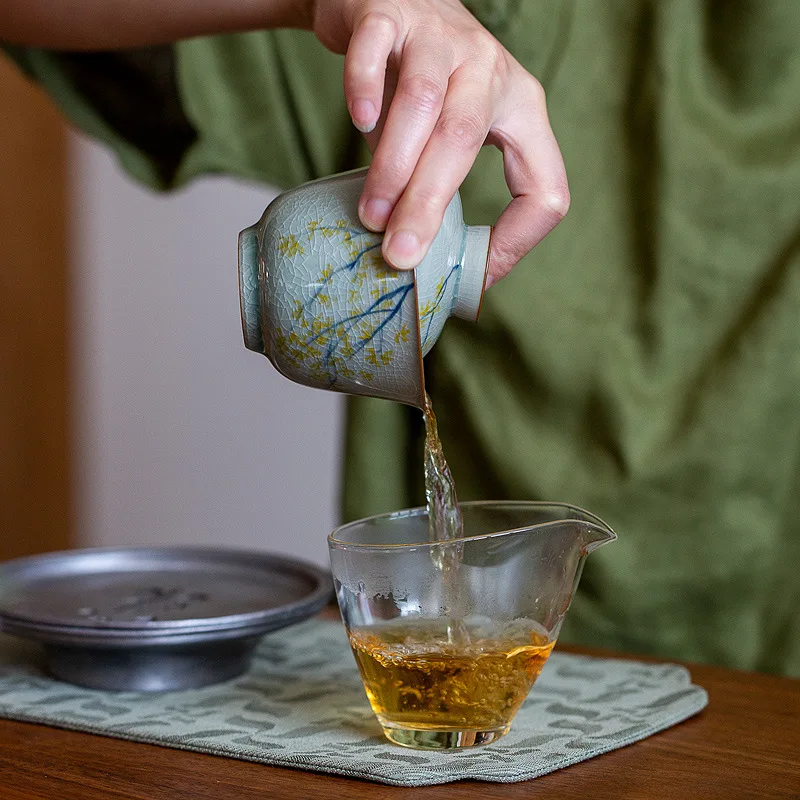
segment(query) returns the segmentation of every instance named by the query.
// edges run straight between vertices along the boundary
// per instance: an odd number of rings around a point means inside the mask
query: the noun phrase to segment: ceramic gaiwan
[[[357,207],[367,172],[362,169],[307,183],[280,195],[270,204],[259,222],[239,233],[239,267],[241,312],[246,348],[265,354],[284,376],[299,383],[318,388],[390,399],[422,407],[424,392],[422,360],[436,342],[449,315],[475,322],[479,313],[484,289],[491,227],[464,225],[460,197],[456,194],[446,211],[443,224],[423,262],[413,271],[394,271],[381,257],[382,234],[370,232],[359,221]]]

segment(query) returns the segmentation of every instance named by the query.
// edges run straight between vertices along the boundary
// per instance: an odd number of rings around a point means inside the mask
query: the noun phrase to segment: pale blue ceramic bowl
[[[421,407],[424,399],[423,359],[438,338],[449,315],[475,322],[480,310],[485,283],[491,227],[464,224],[460,197],[457,193],[447,209],[442,226],[422,264],[414,271],[394,271],[381,257],[382,236],[362,227],[356,210],[367,170],[361,169],[308,183],[280,195],[268,206],[259,222],[239,233],[240,300],[245,346],[266,356],[283,375],[296,382],[317,388],[390,399]]]

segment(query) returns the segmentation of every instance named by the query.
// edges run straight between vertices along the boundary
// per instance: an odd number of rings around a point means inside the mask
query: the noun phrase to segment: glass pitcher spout
[[[605,544],[609,543],[617,539],[616,533],[607,525],[598,520],[598,523],[585,523],[581,526],[578,535],[580,544],[584,553],[589,554]]]

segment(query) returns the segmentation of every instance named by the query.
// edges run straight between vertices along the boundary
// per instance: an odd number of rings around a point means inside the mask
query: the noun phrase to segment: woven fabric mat
[[[686,668],[554,653],[513,723],[511,732],[495,744],[458,751],[432,752],[404,749],[386,742],[371,712],[341,624],[313,620],[263,638],[251,670],[239,679],[203,689],[157,694],[99,692],[58,682],[46,676],[34,649],[7,636],[0,636],[0,716],[171,747],[270,764],[352,776],[394,785],[413,786],[440,784],[463,779],[508,782],[527,780],[635,742],[697,714],[707,703],[707,692],[692,683]]]

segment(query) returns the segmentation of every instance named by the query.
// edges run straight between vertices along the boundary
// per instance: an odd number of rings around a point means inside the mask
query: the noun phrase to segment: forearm
[[[278,27],[310,27],[310,0],[54,0],[3,0],[0,4],[0,40],[12,44],[71,50],[100,50],[154,45],[196,36]]]

